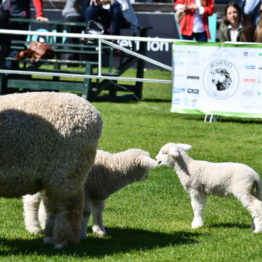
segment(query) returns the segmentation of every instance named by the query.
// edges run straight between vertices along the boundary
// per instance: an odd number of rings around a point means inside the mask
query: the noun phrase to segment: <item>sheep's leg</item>
[[[252,226],[254,229],[253,233],[262,233],[262,202],[251,194],[247,194],[239,196],[237,194],[236,196],[247,210],[249,211],[251,215],[253,220],[253,224]]]
[[[23,196],[23,202],[24,216],[24,220],[25,226],[28,232],[29,232],[32,234],[38,234],[42,231],[41,230],[38,218],[38,212],[39,206],[41,199],[41,194],[39,193],[37,193],[33,195],[27,195]]]
[[[81,231],[81,239],[85,239],[87,237],[88,225],[89,220],[91,213],[91,200],[87,198],[85,200],[85,204],[84,209],[82,222]]]
[[[194,216],[194,218],[192,222],[191,227],[195,229],[203,226],[204,222],[203,221],[202,214],[205,206],[206,200],[206,195],[203,193],[196,190],[192,190],[189,192],[191,200],[191,205],[193,210]]]
[[[56,215],[55,213],[55,218],[53,232],[53,240],[55,248],[61,248],[68,244],[76,244],[80,241],[81,223],[83,216],[83,211],[84,199],[83,194],[79,193],[79,194],[63,200],[58,204],[58,209]]]
[[[80,240],[81,221],[83,216],[83,195],[81,192],[77,195],[73,196],[69,196],[65,199],[57,197],[51,197],[47,195],[47,200],[45,204],[47,211],[46,227],[44,231],[45,235],[44,242],[47,243],[53,244],[55,248],[61,248],[68,244],[77,244]]]
[[[46,218],[44,232],[44,243],[47,244],[53,244],[53,232],[55,217],[56,208],[55,210],[55,204],[52,200],[52,199],[50,200],[48,196],[45,196],[43,199],[45,208],[46,210],[47,217]]]
[[[93,233],[99,236],[105,236],[106,234],[105,227],[104,229],[103,223],[103,219],[102,214],[104,210],[104,201],[92,201],[92,211],[93,225],[92,227]]]

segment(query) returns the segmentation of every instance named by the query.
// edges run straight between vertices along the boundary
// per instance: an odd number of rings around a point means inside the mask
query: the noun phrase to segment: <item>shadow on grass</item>
[[[102,257],[106,255],[111,255],[124,252],[149,250],[162,247],[189,244],[197,244],[198,240],[194,238],[199,237],[200,233],[182,232],[175,232],[172,234],[125,228],[126,229],[112,228],[107,228],[109,236],[103,238],[99,238],[91,234],[86,240],[82,240],[80,244],[76,246],[70,246],[61,250],[55,250],[49,245],[44,245],[42,238],[28,240],[24,239],[6,239],[0,238],[0,256],[19,255],[30,255],[55,256],[59,255],[79,257]]]
[[[209,225],[209,227],[214,228],[238,228],[251,229],[251,225],[244,224],[234,223],[221,223],[217,224],[213,224]]]
[[[112,99],[110,96],[105,94],[106,95],[100,95],[96,97],[91,98],[90,101],[95,102],[108,102],[123,103],[127,103],[146,102],[152,102],[156,103],[171,102],[171,100],[169,99],[142,99],[137,98],[135,95],[129,94],[122,95],[118,95]]]
[[[117,95],[116,97],[112,98],[108,95],[100,95],[96,97],[91,98],[90,101],[93,102],[106,102],[123,103],[135,103],[141,101],[138,99],[133,95],[128,95],[128,94],[126,95]]]

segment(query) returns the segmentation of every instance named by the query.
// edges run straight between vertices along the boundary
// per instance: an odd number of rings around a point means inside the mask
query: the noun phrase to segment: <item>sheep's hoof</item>
[[[44,241],[43,239],[44,243],[45,244],[53,244],[53,240],[52,237],[44,237]]]
[[[54,244],[54,249],[62,249],[65,245],[66,244]]]
[[[85,234],[81,234],[80,239],[83,240],[87,239],[87,235]]]

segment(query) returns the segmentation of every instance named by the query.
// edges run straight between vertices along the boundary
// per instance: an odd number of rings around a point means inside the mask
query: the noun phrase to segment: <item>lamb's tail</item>
[[[254,193],[254,194],[258,199],[262,201],[262,182],[260,178],[258,177],[257,181],[256,179],[255,188],[256,189]]]

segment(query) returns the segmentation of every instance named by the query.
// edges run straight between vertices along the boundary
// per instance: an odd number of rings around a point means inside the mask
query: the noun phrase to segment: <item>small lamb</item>
[[[174,168],[184,189],[189,193],[191,200],[191,204],[194,214],[194,218],[192,222],[192,228],[198,228],[203,226],[203,221],[202,214],[205,204],[207,194],[212,194],[223,197],[230,194],[236,197],[250,213],[253,219],[254,233],[262,233],[262,183],[258,174],[251,168],[245,164],[225,162],[226,163],[214,163],[205,161],[195,160],[188,156],[185,152],[193,148],[189,145],[185,144],[167,143],[160,150],[156,158],[157,161],[160,166],[170,166]]]
[[[88,221],[92,213],[93,223],[92,229],[95,234],[99,236],[105,236],[106,232],[103,223],[102,213],[103,213],[105,200],[111,195],[125,186],[134,182],[144,180],[147,176],[150,170],[158,166],[156,160],[150,158],[149,153],[140,149],[130,149],[125,151],[113,154],[105,151],[97,150],[97,152],[94,165],[89,173],[85,186],[85,201],[84,214],[82,222],[81,239],[86,238]],[[27,195],[23,197],[24,213],[25,223],[27,230],[31,233],[35,234],[40,232],[40,223],[43,228],[46,217],[46,213],[44,208],[40,205],[40,201],[45,199],[45,194],[43,191],[33,195]]]

